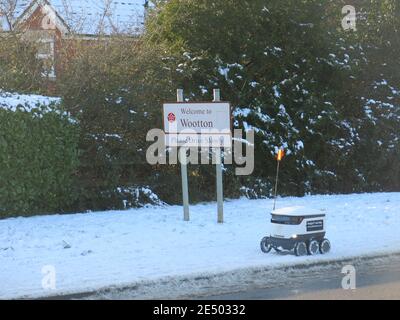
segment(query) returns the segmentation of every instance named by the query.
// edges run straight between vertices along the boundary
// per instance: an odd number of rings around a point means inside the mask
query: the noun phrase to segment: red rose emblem
[[[174,113],[169,113],[168,116],[168,120],[171,124],[172,123],[176,121],[176,117]]]

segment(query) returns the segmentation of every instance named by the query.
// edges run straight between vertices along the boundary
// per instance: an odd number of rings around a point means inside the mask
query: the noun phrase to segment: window
[[[55,78],[56,76],[55,72],[54,53],[54,39],[39,39],[37,45],[37,58],[43,61],[44,70],[43,71],[43,76],[50,78]]]
[[[271,223],[277,224],[294,225],[300,225],[304,219],[304,217],[289,216],[279,215],[272,215],[272,218]]]
[[[46,56],[46,57],[50,55],[52,51],[52,47],[51,42],[40,42],[38,46],[38,56],[42,56],[40,57]]]

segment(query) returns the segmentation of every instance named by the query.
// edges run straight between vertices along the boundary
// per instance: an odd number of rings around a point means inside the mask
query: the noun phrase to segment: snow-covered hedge
[[[74,190],[74,177],[78,164],[78,130],[77,126],[66,113],[62,110],[58,99],[31,95],[22,95],[0,92],[0,218],[16,215],[25,215],[41,213],[60,212],[68,210],[75,200],[77,194]]]
[[[39,95],[34,95],[22,94],[6,92],[0,90],[0,109],[4,109],[14,111],[22,108],[26,110],[26,111],[30,111],[35,108],[39,105],[43,107],[49,107],[50,105],[59,104],[61,99],[57,97],[51,97]]]

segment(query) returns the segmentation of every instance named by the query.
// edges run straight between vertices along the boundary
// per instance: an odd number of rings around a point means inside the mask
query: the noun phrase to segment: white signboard
[[[164,131],[166,135],[166,145],[173,147],[187,146],[188,147],[211,147],[215,148],[222,147],[232,147],[231,112],[231,108],[229,103],[223,102],[217,102],[213,103],[209,103],[166,103],[163,108],[164,126]]]

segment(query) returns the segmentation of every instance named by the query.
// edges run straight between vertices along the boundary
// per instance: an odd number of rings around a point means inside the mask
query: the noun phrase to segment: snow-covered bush
[[[74,175],[78,166],[78,129],[76,123],[63,111],[58,103],[58,99],[36,96],[22,95],[0,92],[0,218],[18,215],[24,215],[70,211],[77,198]]]

